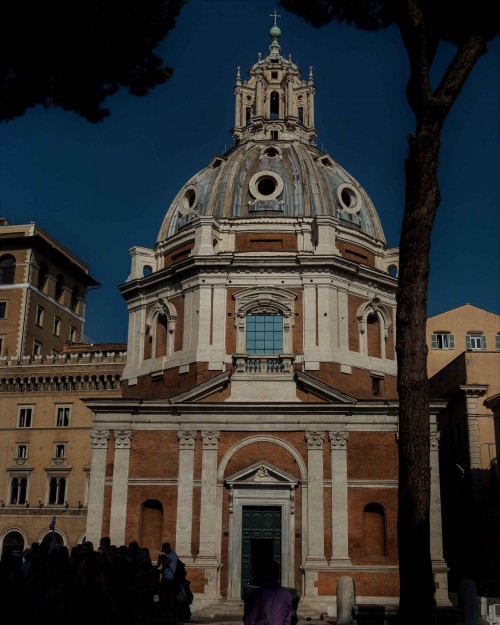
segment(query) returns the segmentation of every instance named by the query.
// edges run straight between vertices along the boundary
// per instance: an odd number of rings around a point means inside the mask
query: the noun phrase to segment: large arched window
[[[288,290],[276,288],[263,288],[258,290],[248,289],[234,295],[235,307],[236,351],[234,355],[236,366],[235,373],[292,373],[293,354],[294,350],[293,342],[294,308],[296,295]]]
[[[157,358],[168,356],[174,351],[175,337],[175,328],[177,315],[175,307],[171,303],[161,299],[149,310],[146,322],[146,328],[144,348],[144,359]]]
[[[14,256],[7,254],[0,257],[0,284],[13,284],[15,277],[15,270],[16,262]]]
[[[368,356],[384,359],[388,357],[386,350],[386,341],[389,334],[389,328],[391,324],[391,318],[385,307],[381,304],[379,299],[376,297],[371,301],[363,303],[358,309],[356,315],[358,321],[359,339],[359,349],[361,354]]]
[[[366,319],[368,356],[380,358],[382,357],[381,348],[381,330],[379,317],[374,313],[370,313]]]

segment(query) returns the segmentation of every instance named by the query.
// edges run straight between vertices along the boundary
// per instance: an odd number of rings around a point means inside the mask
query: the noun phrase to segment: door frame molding
[[[241,599],[242,536],[243,507],[279,507],[281,511],[281,580],[283,586],[294,587],[295,547],[295,491],[300,483],[298,479],[269,464],[265,461],[261,461],[227,478],[224,485],[230,489],[229,520],[228,594],[228,599]]]

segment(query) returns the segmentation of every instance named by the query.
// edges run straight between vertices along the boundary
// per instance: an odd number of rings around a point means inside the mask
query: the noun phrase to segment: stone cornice
[[[12,392],[19,393],[48,392],[56,391],[63,392],[100,391],[118,390],[122,388],[123,384],[121,377],[122,365],[118,371],[110,372],[106,370],[95,373],[88,372],[71,373],[67,371],[61,372],[45,372],[41,375],[39,370],[28,375],[23,371],[1,375],[3,373],[0,369],[0,393],[8,393]],[[91,370],[95,372],[95,366]]]

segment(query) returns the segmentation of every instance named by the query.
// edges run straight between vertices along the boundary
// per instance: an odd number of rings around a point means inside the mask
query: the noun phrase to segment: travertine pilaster
[[[179,450],[178,494],[177,503],[176,540],[175,548],[177,553],[184,558],[188,558],[192,557],[191,550],[192,528],[193,492],[193,479],[195,446],[197,435],[196,431],[185,430],[178,432]]]
[[[203,445],[202,466],[201,497],[200,526],[200,550],[199,557],[216,558],[216,538],[218,534],[214,529],[217,523],[216,510],[214,503],[216,499],[217,473],[217,459],[218,443],[220,436],[220,431],[202,431],[201,436]]]
[[[122,545],[125,541],[125,532],[127,505],[129,468],[130,449],[132,434],[131,430],[117,430],[114,434],[114,441],[115,445],[112,489],[110,519],[110,534],[111,542],[116,545]]]
[[[342,564],[350,564],[348,550],[348,503],[347,480],[347,444],[349,433],[345,431],[330,431],[329,435],[331,454],[332,503],[332,560],[343,560]]]
[[[324,553],[324,501],[323,450],[324,432],[305,432],[305,438],[307,443],[308,457],[308,518],[307,549],[306,562],[312,560],[316,563],[325,560]]]
[[[102,523],[104,499],[104,493],[106,462],[109,434],[109,430],[92,430],[90,434],[92,452],[90,477],[89,482],[88,505],[86,539],[92,542],[97,547],[102,531]]]

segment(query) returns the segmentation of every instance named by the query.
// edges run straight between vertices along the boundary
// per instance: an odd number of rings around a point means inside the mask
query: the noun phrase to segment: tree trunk
[[[409,137],[409,154],[406,163],[406,188],[405,209],[400,242],[400,267],[396,317],[398,368],[399,420],[398,544],[400,570],[400,623],[407,625],[433,625],[436,621],[433,574],[430,552],[430,419],[428,389],[426,331],[430,238],[434,219],[440,200],[437,172],[440,146],[440,123],[418,126],[417,133]]]

